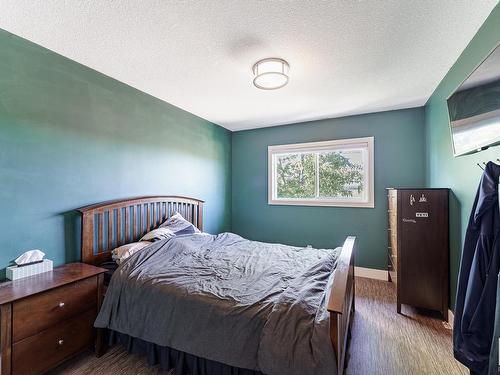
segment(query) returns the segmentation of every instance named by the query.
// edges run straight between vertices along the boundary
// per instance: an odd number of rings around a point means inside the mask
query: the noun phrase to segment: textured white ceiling
[[[149,0],[145,1],[129,0],[112,1],[92,0],[0,0],[0,27],[224,127],[235,130],[423,105],[496,4],[498,0],[351,0],[324,1],[314,0],[289,1],[223,0]],[[255,61],[266,57],[282,57],[290,63],[290,84],[284,88],[276,91],[262,91],[253,87],[251,67]]]

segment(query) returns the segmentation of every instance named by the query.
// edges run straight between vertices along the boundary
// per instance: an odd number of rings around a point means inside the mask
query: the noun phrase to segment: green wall
[[[346,235],[358,235],[358,252],[356,262],[358,266],[382,269],[387,269],[387,201],[385,188],[393,186],[404,187],[423,187],[425,182],[424,129],[424,108],[419,108],[370,114],[237,132],[233,133],[232,142],[232,187],[233,191],[232,214],[232,231],[251,239],[302,246],[310,244],[316,247],[333,247],[341,245]],[[366,136],[375,136],[375,208],[356,208],[289,206],[267,205],[267,146],[292,143],[318,141]]]
[[[458,272],[462,247],[469,216],[482,172],[476,163],[500,158],[500,147],[494,147],[482,152],[465,156],[453,157],[446,103],[446,99],[467,77],[474,69],[493,49],[500,41],[500,5],[497,5],[487,20],[439,85],[425,106],[426,140],[426,177],[427,185],[431,187],[450,187],[453,192],[450,207],[450,268],[451,306],[454,307]]]
[[[99,201],[146,194],[183,194],[206,199],[205,219],[206,230],[214,233],[230,229],[251,239],[321,247],[337,246],[349,234],[359,235],[358,266],[386,269],[386,209],[385,188],[389,186],[412,187],[426,185],[430,187],[449,187],[453,190],[450,209],[451,253],[451,293],[453,306],[461,251],[466,225],[481,172],[475,163],[500,158],[498,146],[477,154],[453,158],[449,134],[446,99],[500,40],[500,5],[498,5],[423,108],[378,113],[230,133],[222,128],[16,36],[0,30],[0,229],[0,269],[26,249],[39,248],[58,264],[77,260],[79,255],[79,221],[75,208]],[[376,205],[375,209],[326,207],[274,206],[267,205],[267,145],[369,136],[375,137],[375,193]]]
[[[4,267],[24,250],[40,248],[57,264],[79,260],[79,221],[74,209],[84,205],[111,199],[152,194],[183,194],[206,200],[205,227],[208,232],[217,232],[230,229],[231,201],[231,133],[224,129],[21,38],[0,29],[0,268]]]

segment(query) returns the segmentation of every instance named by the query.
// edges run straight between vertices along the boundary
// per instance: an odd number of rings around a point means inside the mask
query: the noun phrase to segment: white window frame
[[[365,137],[361,138],[343,139],[325,141],[282,145],[268,146],[268,204],[273,205],[292,205],[315,206],[357,207],[371,208],[375,208],[374,191],[374,137]],[[367,159],[363,165],[368,168],[367,175],[367,200],[363,201],[354,201],[350,199],[329,198],[327,199],[309,198],[277,198],[277,187],[274,178],[275,173],[274,156],[286,153],[313,152],[341,149],[361,146],[367,148]],[[317,180],[320,177],[316,176]],[[316,187],[318,190],[318,183]]]

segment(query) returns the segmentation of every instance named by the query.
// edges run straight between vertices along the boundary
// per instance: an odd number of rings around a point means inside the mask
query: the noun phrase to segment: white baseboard
[[[358,267],[356,265],[354,272],[355,276],[386,281],[388,281],[388,271],[386,270],[374,269],[370,268]]]

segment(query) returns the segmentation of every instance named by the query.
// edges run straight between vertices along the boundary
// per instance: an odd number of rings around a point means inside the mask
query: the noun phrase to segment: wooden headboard
[[[157,227],[174,213],[179,212],[184,218],[192,223],[203,232],[203,200],[179,196],[144,196],[104,202],[77,209],[82,213],[82,228],[81,261],[90,264],[97,265],[111,258],[111,250],[126,243],[134,242],[141,238],[144,234]]]

